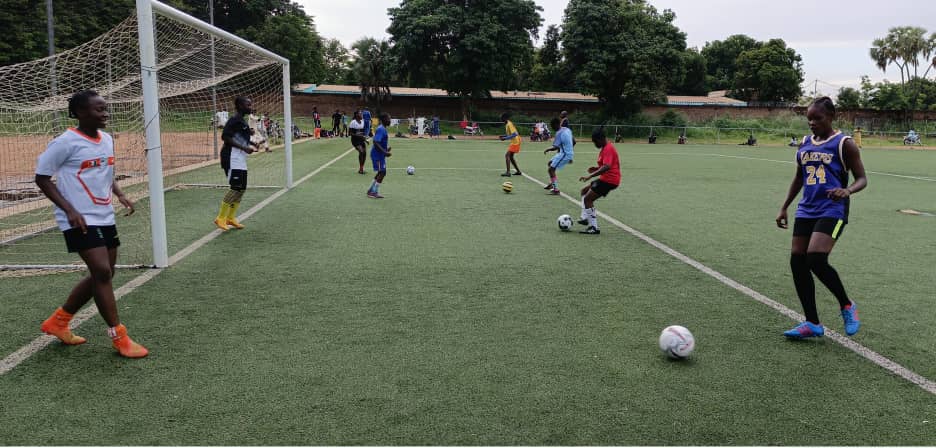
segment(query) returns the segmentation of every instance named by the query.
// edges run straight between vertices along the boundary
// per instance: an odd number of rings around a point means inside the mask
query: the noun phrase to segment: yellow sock
[[[232,205],[227,202],[223,201],[222,201],[221,205],[217,219],[226,219],[230,212]]]
[[[227,218],[228,220],[232,220],[236,219],[236,214],[238,207],[239,209],[240,202],[238,201],[233,203],[229,206],[227,214]]]
[[[218,219],[227,219],[228,214],[231,212],[231,204],[226,203],[228,202],[221,201],[221,210],[218,211]]]

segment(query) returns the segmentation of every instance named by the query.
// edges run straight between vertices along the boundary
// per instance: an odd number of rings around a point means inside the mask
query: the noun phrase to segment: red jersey
[[[598,159],[598,167],[609,165],[610,169],[598,177],[600,181],[616,186],[620,184],[621,179],[619,159],[616,149],[609,140],[601,150]]]

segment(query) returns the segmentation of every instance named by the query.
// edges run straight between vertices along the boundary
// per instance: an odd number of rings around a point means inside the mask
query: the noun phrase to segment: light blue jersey
[[[564,127],[560,127],[555,136],[553,146],[559,149],[558,153],[550,160],[550,166],[556,169],[560,169],[573,160],[574,152],[572,133],[571,129]]]

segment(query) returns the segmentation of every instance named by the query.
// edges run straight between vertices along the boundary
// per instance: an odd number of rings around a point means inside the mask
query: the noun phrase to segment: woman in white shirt
[[[76,312],[93,298],[102,317],[106,322],[113,347],[123,356],[133,358],[145,357],[148,353],[147,349],[129,338],[126,327],[119,320],[112,283],[119,244],[111,196],[116,196],[120,203],[129,210],[128,215],[134,213],[134,204],[122,191],[114,180],[115,155],[112,136],[100,130],[106,126],[109,116],[106,101],[94,91],[87,90],[76,93],[68,101],[69,117],[78,119],[78,126],[69,129],[49,143],[46,150],[38,157],[35,182],[53,204],[56,221],[63,233],[68,251],[77,252],[88,267],[89,275],[81,280],[72,290],[64,304],[42,323],[40,331],[57,337],[67,345],[78,345],[87,341],[69,330],[69,323]],[[52,183],[52,175],[58,180]]]
[[[365,125],[360,111],[355,111],[353,118],[348,127],[350,132],[352,145],[359,153],[358,160],[359,158],[359,174],[364,174],[364,165],[366,161],[366,149],[367,141],[365,135]]]

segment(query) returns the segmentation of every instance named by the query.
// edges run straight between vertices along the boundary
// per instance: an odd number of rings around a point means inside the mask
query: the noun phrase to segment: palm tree
[[[352,67],[358,78],[361,91],[361,99],[365,102],[376,101],[378,112],[382,102],[390,100],[391,96],[389,83],[392,77],[392,57],[390,45],[386,40],[378,41],[373,38],[364,38],[355,42],[352,46],[355,55],[355,59]]]

